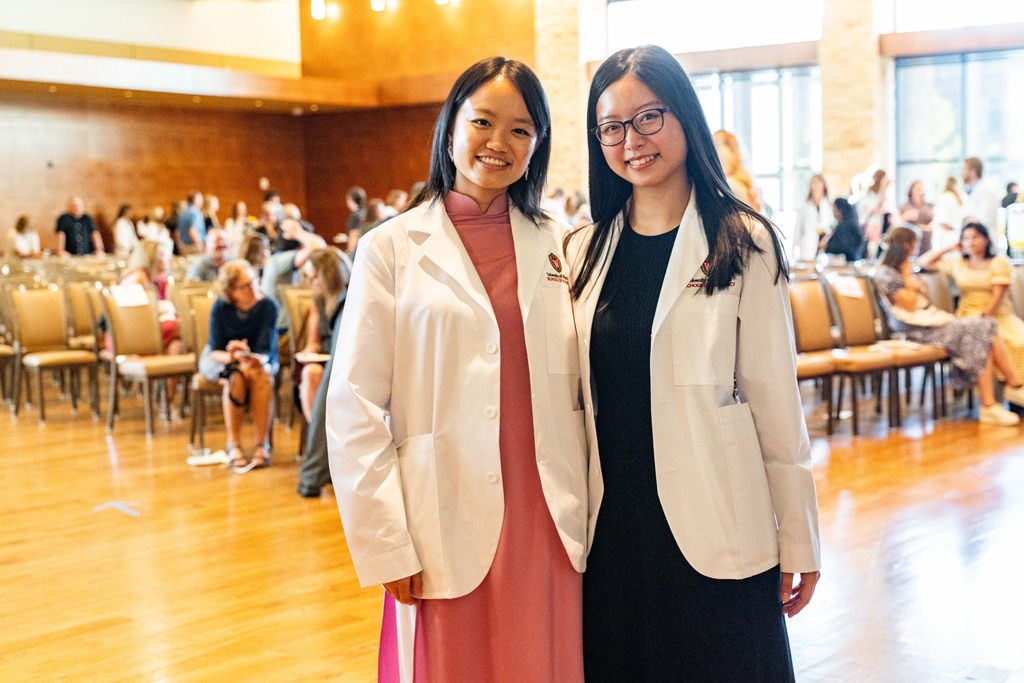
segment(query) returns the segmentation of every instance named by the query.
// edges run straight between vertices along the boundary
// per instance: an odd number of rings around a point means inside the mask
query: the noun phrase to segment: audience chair
[[[1010,297],[1015,314],[1019,317],[1024,318],[1024,268],[1020,265],[1013,265],[1011,268],[1011,282],[1007,294]]]
[[[90,396],[94,416],[99,414],[97,357],[92,351],[68,349],[67,324],[68,318],[64,293],[57,287],[11,291],[14,314],[15,342],[13,349],[15,357],[14,368],[13,407],[14,415],[18,416],[20,405],[21,369],[25,368],[34,372],[36,378],[40,422],[45,422],[45,395],[43,383],[43,373],[48,370],[58,371],[87,369],[89,373]],[[77,411],[77,392],[71,392],[73,409]]]
[[[797,352],[797,381],[821,379],[827,410],[827,433],[830,437],[834,432],[833,407],[834,396],[833,378],[837,372],[837,364],[833,352],[835,342],[827,305],[821,285],[816,279],[790,283],[789,290]]]
[[[892,354],[883,349],[876,348],[857,339],[850,340],[843,337],[841,324],[833,333],[830,321],[839,317],[829,313],[830,306],[827,294],[828,286],[823,279],[808,283],[796,283],[796,297],[791,292],[800,348],[821,352],[827,349],[833,360],[833,367],[840,378],[838,396],[835,406],[836,420],[840,417],[844,386],[848,378],[851,390],[852,435],[859,436],[859,385],[866,376],[873,377],[873,387],[876,393],[876,411],[881,413],[881,378],[891,371],[894,361]],[[892,425],[892,404],[890,400],[890,425]],[[796,318],[798,309],[801,317]]]
[[[198,363],[191,379],[192,403],[190,445],[194,446],[198,435],[200,449],[205,447],[206,411],[206,399],[210,396],[221,398],[223,386],[218,382],[211,382],[198,372]],[[209,324],[211,310],[216,298],[211,291],[205,294],[194,293],[188,297],[188,316],[190,320],[189,327],[192,333],[191,345],[196,351],[195,355],[197,362],[208,342]]]
[[[312,290],[306,287],[290,286],[280,287],[281,293],[280,299],[285,307],[289,317],[290,327],[290,373],[292,386],[289,392],[290,400],[287,428],[291,430],[297,410],[300,417],[300,422],[302,437],[300,437],[300,453],[304,447],[304,437],[307,427],[305,418],[298,406],[298,400],[297,396],[300,379],[297,373],[298,362],[294,356],[303,349],[307,341],[307,332],[306,325],[310,308],[312,304]]]
[[[920,280],[924,283],[928,290],[926,295],[929,301],[938,308],[950,313],[954,313],[956,308],[950,284],[950,278],[944,273],[936,271],[920,271],[917,275]]]
[[[110,403],[108,407],[107,431],[111,432],[113,428],[117,397],[117,381],[119,377],[142,383],[147,436],[152,436],[152,381],[182,378],[183,400],[196,363],[194,354],[162,355],[162,337],[155,304],[155,293],[147,291],[148,304],[137,306],[120,306],[109,289],[102,292],[102,301],[113,343],[113,352],[110,364]]]
[[[827,292],[839,322],[844,344],[861,346],[890,353],[892,359],[889,380],[890,425],[897,428],[901,425],[900,370],[904,371],[909,386],[909,371],[919,366],[925,368],[925,382],[930,378],[933,396],[933,419],[938,419],[940,412],[940,393],[936,381],[935,364],[949,357],[943,348],[889,340],[883,312],[876,298],[878,294],[868,277],[853,277],[840,284],[836,275],[827,282]]]

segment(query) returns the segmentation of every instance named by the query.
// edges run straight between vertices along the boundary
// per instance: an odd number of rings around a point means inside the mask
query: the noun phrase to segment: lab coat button
[[[485,414],[487,418],[491,419],[495,418],[497,414],[497,410],[493,407],[489,407],[485,409]]]
[[[488,473],[486,476],[487,481],[492,484],[497,483],[499,478],[497,474],[492,472],[493,473]]]
[[[492,343],[487,345],[486,349],[489,354],[493,354],[497,353],[498,349],[498,348],[497,344]]]

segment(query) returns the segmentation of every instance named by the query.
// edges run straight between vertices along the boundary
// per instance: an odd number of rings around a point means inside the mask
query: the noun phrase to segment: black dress
[[[590,348],[593,385],[596,393],[596,428],[605,489],[584,580],[583,633],[586,683],[781,683],[795,680],[780,596],[781,573],[778,567],[742,580],[717,580],[700,575],[684,558],[672,534],[659,499],[654,460],[650,387],[651,332],[656,308],[677,230],[653,237],[638,235],[626,224],[612,259],[593,320]]]

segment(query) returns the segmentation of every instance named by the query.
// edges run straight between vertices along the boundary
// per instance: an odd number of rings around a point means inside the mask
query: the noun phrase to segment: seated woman
[[[253,233],[244,237],[239,253],[238,258],[242,259],[250,263],[261,277],[263,270],[267,260],[271,255],[270,244],[268,238],[264,235],[260,233]]]
[[[270,465],[269,434],[274,378],[278,370],[278,357],[276,324],[278,309],[276,302],[262,295],[254,269],[245,260],[232,260],[220,269],[218,281],[222,296],[214,302],[210,315],[208,343],[199,360],[199,371],[210,382],[222,382],[224,418],[228,434],[227,449],[230,468],[244,467],[246,462],[240,446],[242,422],[246,405],[250,408],[253,417],[255,440],[252,462],[253,467],[265,467]]]
[[[311,284],[314,296],[314,305],[310,309],[306,324],[307,343],[301,354],[330,354],[332,349],[332,338],[336,323],[342,312],[351,272],[351,262],[337,250],[330,248],[313,250],[302,271]],[[303,414],[308,422],[311,418],[313,405],[324,370],[324,364],[311,362],[304,364],[301,373],[300,398]]]
[[[1022,383],[1010,363],[1005,346],[997,335],[998,323],[990,318],[956,317],[931,305],[925,296],[927,288],[913,273],[909,258],[916,248],[917,234],[911,228],[897,227],[890,231],[887,238],[888,248],[874,277],[883,300],[892,331],[905,334],[910,341],[942,347],[952,358],[951,376],[954,388],[965,389],[976,383],[981,399],[980,422],[1013,427],[1020,419],[995,401],[993,389],[993,365],[998,368],[1007,381],[1006,396],[1015,403],[1023,397]]]
[[[167,300],[167,282],[166,273],[169,267],[170,252],[163,242],[146,240],[138,243],[128,259],[125,270],[118,284],[123,285],[138,284],[148,289],[154,287],[159,302],[168,302],[160,304],[160,322],[163,350],[166,355],[178,355],[183,353],[183,344],[180,335],[179,321],[173,307]],[[166,383],[167,401],[169,405],[173,404],[179,382],[175,379],[168,379]],[[181,419],[177,408],[171,408],[171,419]]]
[[[918,263],[921,268],[943,272],[955,281],[962,294],[956,312],[957,317],[981,317],[994,318],[998,324],[998,336],[1006,347],[1010,362],[1018,377],[1024,377],[1024,321],[1015,315],[1010,301],[1006,296],[1011,280],[1010,264],[1006,256],[995,256],[987,229],[981,223],[970,223],[962,229],[961,242],[938,250],[932,250],[921,256]],[[1024,407],[1020,397],[1011,390],[1008,399],[1014,405]],[[962,251],[962,258],[943,259],[944,255],[956,251]]]
[[[844,198],[840,197],[835,200],[832,209],[834,216],[838,222],[828,239],[824,251],[828,254],[840,254],[845,256],[849,264],[864,258],[865,241],[863,232],[860,226],[856,209]]]

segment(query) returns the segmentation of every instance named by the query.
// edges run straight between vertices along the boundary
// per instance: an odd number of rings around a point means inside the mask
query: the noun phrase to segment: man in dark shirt
[[[58,236],[58,256],[100,254],[105,253],[101,237],[91,217],[84,213],[84,201],[79,197],[72,197],[68,203],[68,212],[58,218],[55,231]]]

